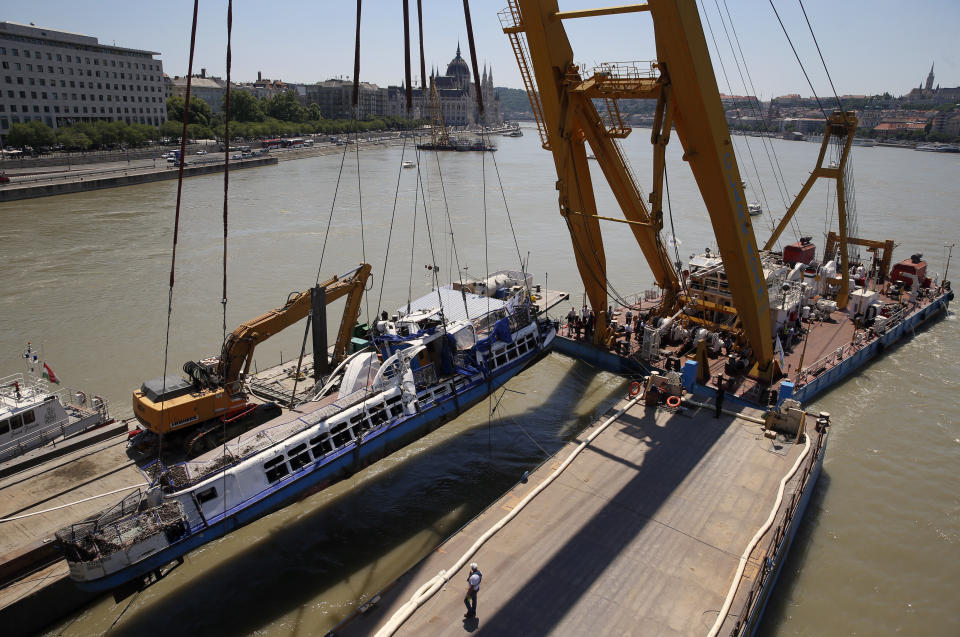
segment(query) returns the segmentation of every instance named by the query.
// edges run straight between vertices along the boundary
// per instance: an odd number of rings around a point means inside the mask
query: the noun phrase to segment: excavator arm
[[[238,380],[241,372],[248,373],[256,346],[287,327],[306,317],[310,313],[312,296],[318,288],[324,290],[326,304],[348,295],[333,354],[334,361],[340,361],[345,354],[354,323],[358,315],[360,303],[371,269],[370,264],[362,264],[352,271],[333,277],[306,291],[291,294],[284,306],[270,311],[241,325],[229,335],[223,346],[218,372],[224,386],[228,386]]]

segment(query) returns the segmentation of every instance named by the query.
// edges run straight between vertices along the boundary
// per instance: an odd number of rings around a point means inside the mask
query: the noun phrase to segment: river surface
[[[349,479],[195,551],[165,580],[118,604],[108,595],[53,626],[52,634],[233,634],[322,635],[505,491],[624,393],[624,380],[553,353],[511,381],[496,411],[489,400],[425,438]],[[415,158],[409,146],[368,150],[356,155],[316,157],[230,173],[227,330],[283,303],[288,294],[367,259],[375,274],[361,316],[396,308],[428,291],[434,264],[445,282],[458,265],[472,275],[528,262],[539,283],[569,291],[577,305],[583,297],[566,228],[557,211],[553,161],[530,128],[522,138],[496,138],[497,154],[448,153]],[[960,635],[956,588],[960,578],[960,399],[960,323],[952,313],[819,399],[812,408],[831,411],[834,424],[822,475],[760,630],[765,635]],[[130,390],[163,373],[176,182],[157,183],[0,205],[3,283],[0,287],[0,372],[21,371],[18,356],[29,339],[66,384],[108,398],[115,416],[130,415]],[[853,148],[859,237],[897,240],[897,260],[922,251],[934,273],[945,269],[945,245],[959,238],[960,156],[879,147]],[[183,362],[217,353],[222,337],[223,176],[200,176],[184,181],[166,373],[177,373]],[[713,243],[709,218],[675,138],[668,148],[670,210],[682,260]],[[651,275],[630,233],[610,222],[604,227],[610,286],[622,297],[651,287]],[[776,210],[785,210],[762,143],[735,140],[749,196]],[[789,195],[794,196],[813,167],[819,144],[773,141]],[[820,246],[830,212],[825,185],[812,190],[785,239],[808,233]],[[257,347],[259,369],[298,353],[303,331],[294,327]],[[639,180],[648,190],[651,170],[648,131],[639,130],[623,144]],[[592,161],[601,215],[620,216]],[[417,170],[401,170],[401,159],[420,161],[424,188],[417,189]],[[769,234],[772,221],[766,216],[753,219],[761,243]]]

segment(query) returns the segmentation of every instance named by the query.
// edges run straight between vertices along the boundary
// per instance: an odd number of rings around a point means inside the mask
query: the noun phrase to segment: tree
[[[52,129],[42,122],[37,120],[21,124],[17,123],[12,125],[6,141],[7,144],[13,146],[30,146],[36,149],[47,146],[53,146],[56,142],[56,138]]]
[[[169,120],[162,124],[159,128],[160,135],[164,138],[175,139],[179,139],[182,132],[182,120],[180,122]],[[182,117],[182,110],[181,115]]]
[[[249,92],[244,90],[232,90],[230,98],[231,102],[230,107],[230,118],[231,122],[235,121],[246,122],[256,122],[263,121],[264,117],[264,113],[259,100]],[[226,111],[226,96],[223,97],[222,110]]]
[[[203,126],[209,126],[212,116],[212,110],[209,104],[200,98],[191,95],[190,106],[190,115],[189,124],[197,124]],[[185,100],[178,96],[174,96],[167,99],[166,103],[167,109],[167,119],[182,123],[183,119]]]
[[[297,100],[295,93],[292,91],[286,91],[273,96],[267,103],[266,113],[271,117],[281,121],[290,122],[302,122],[308,120],[308,112]]]
[[[56,132],[56,136],[58,143],[68,150],[87,150],[92,144],[90,138],[72,126],[58,128]]]

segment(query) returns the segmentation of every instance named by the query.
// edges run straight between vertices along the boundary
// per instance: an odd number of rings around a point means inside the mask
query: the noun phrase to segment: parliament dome
[[[469,82],[471,72],[470,68],[466,62],[461,56],[460,46],[458,44],[456,55],[447,66],[446,75],[451,77],[455,77],[462,82]]]

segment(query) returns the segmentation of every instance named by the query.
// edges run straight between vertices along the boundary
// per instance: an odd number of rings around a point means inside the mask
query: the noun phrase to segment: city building
[[[905,97],[908,101],[924,101],[936,104],[940,104],[952,102],[960,102],[960,87],[948,88],[941,88],[940,85],[934,86],[935,77],[934,72],[934,65],[933,63],[924,83],[917,88],[911,90]]]
[[[430,76],[437,89],[441,113],[445,124],[449,126],[474,126],[481,123],[487,126],[495,126],[503,123],[499,99],[493,86],[492,69],[488,70],[485,65],[481,78],[481,95],[484,106],[484,117],[480,116],[475,94],[476,89],[471,77],[472,73],[468,64],[461,56],[460,46],[458,45],[455,57],[448,63],[445,75],[439,76],[435,72]],[[425,104],[425,111],[429,115],[431,102],[428,95],[426,100],[421,102]],[[424,100],[419,89],[415,94],[415,99]]]
[[[459,45],[456,54],[447,66],[446,75],[438,75],[434,70],[430,79],[436,85],[441,113],[446,125],[456,127],[478,125],[481,121],[475,95],[475,86],[469,66],[462,56]],[[298,95],[303,105],[318,104],[323,117],[329,119],[348,119],[354,117],[352,103],[353,81],[339,78],[308,85],[298,85]],[[358,118],[363,119],[382,116],[408,117],[405,86],[380,87],[374,83],[361,82],[359,88],[358,103]],[[493,84],[492,70],[485,67],[481,77],[481,93],[484,105],[483,123],[488,126],[495,126],[503,123],[499,98]],[[409,116],[414,119],[430,119],[432,106],[429,91],[425,92],[420,86],[412,90],[412,108]]]
[[[9,22],[0,23],[0,136],[5,136],[13,124],[38,120],[53,128],[79,122],[120,121],[158,126],[166,120],[162,64],[156,52],[100,44],[94,37]]]
[[[190,81],[191,99],[198,98],[202,99],[210,106],[213,113],[223,112],[222,105],[226,90],[226,82],[217,77],[207,77],[205,67],[199,75],[194,75]],[[185,98],[187,85],[187,77],[174,77],[171,81],[171,85],[174,96]]]

